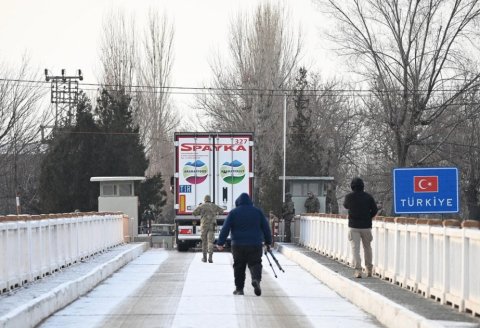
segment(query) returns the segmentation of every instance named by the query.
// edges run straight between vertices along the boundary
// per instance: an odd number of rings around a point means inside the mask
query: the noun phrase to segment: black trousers
[[[254,246],[232,245],[232,253],[234,261],[233,265],[234,273],[235,285],[238,290],[243,289],[244,287],[246,275],[246,270],[247,264],[250,271],[252,280],[256,280],[261,281],[262,269],[262,253],[263,249],[262,245]]]

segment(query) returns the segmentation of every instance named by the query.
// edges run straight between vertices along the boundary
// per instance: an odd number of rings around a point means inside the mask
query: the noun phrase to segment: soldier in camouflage
[[[282,217],[284,221],[285,229],[285,242],[291,242],[291,223],[294,217],[295,211],[294,204],[292,200],[292,194],[287,192],[285,195],[285,201],[282,206]]]
[[[307,198],[304,205],[306,210],[306,213],[319,213],[320,209],[320,204],[318,199],[310,190],[307,194],[308,197]]]
[[[193,216],[201,216],[201,232],[202,248],[203,256],[202,261],[205,262],[207,261],[207,251],[209,255],[208,260],[209,263],[213,263],[213,249],[215,237],[216,219],[217,215],[222,214],[224,210],[222,208],[211,202],[211,199],[209,195],[204,196],[204,203],[200,205],[193,211]]]

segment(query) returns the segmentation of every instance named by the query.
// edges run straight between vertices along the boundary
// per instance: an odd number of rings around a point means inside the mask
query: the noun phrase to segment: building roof
[[[110,182],[129,181],[143,181],[147,178],[140,176],[112,176],[110,177],[91,177],[90,180],[92,182],[103,182],[107,181]]]
[[[333,181],[334,179],[334,177],[329,177],[323,176],[325,177],[311,176],[285,176],[285,180],[288,181],[302,180],[305,181],[305,180],[312,181]],[[279,180],[283,180],[283,176],[281,176],[280,175]]]

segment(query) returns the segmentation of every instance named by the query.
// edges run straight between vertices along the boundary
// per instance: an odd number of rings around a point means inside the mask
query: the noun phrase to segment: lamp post
[[[283,166],[282,193],[282,201],[284,204],[285,200],[285,195],[286,189],[285,191],[286,181],[286,131],[286,127],[287,121],[286,117],[287,117],[286,113],[287,103],[287,94],[285,91],[284,95],[284,99],[283,118]]]

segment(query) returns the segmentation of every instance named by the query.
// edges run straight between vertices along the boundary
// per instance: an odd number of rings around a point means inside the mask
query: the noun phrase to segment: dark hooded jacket
[[[364,191],[364,184],[361,178],[354,178],[351,182],[351,186],[352,192],[345,196],[344,206],[348,211],[348,226],[352,228],[367,229],[372,227],[372,218],[377,214],[378,210],[375,200],[372,196]]]
[[[262,245],[263,242],[269,246],[272,242],[271,231],[266,218],[262,211],[254,206],[248,194],[242,193],[235,201],[236,208],[229,213],[222,227],[217,243],[219,245],[224,245],[227,238],[230,232],[232,245]]]

